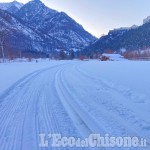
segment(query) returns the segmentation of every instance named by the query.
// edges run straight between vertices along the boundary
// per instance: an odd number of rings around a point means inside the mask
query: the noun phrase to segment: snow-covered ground
[[[46,61],[37,63],[33,62],[29,62],[0,64],[0,134],[0,150],[40,150],[43,148],[39,148],[38,135],[40,133],[60,133],[66,136],[85,137],[92,133],[109,134],[113,136],[136,136],[142,138],[147,138],[148,144],[150,141],[150,95],[149,91],[150,87],[150,72],[149,70],[150,62],[138,61],[112,61],[104,62],[93,60],[95,61]],[[149,144],[147,148],[134,148],[139,150],[150,149]],[[76,148],[64,148],[67,149],[78,149]],[[132,147],[127,149],[132,150]],[[120,148],[122,150],[127,148]],[[118,148],[112,148],[116,150]]]
[[[13,84],[25,76],[29,74],[39,70],[48,68],[53,66],[60,65],[66,63],[65,61],[57,61],[41,60],[37,60],[39,61],[37,64],[35,60],[31,61],[33,62],[28,62],[25,60],[24,60],[21,62],[18,61],[14,62],[8,63],[10,62],[4,63],[0,63],[0,94],[4,92],[6,90]]]
[[[149,93],[150,85],[150,72],[149,68],[150,64],[150,61],[122,61],[104,62],[90,61],[92,62],[82,64],[80,68],[85,70],[86,72],[87,73],[96,77],[103,79],[112,83],[117,84],[124,87],[128,89],[130,89],[138,93],[146,95],[150,97],[150,91]]]

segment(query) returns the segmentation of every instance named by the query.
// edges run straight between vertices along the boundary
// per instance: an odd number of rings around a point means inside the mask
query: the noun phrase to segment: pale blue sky
[[[103,33],[106,34],[109,30],[120,27],[126,27],[131,26],[134,24],[141,25],[143,21],[143,19],[150,15],[150,0],[42,0],[45,4],[51,8],[55,9],[59,11],[63,11],[73,18],[79,23],[82,24],[85,29],[94,35],[98,37],[100,37]],[[30,0],[17,0],[23,3],[25,3],[29,1]],[[10,0],[0,0],[0,2],[8,2],[12,0]]]

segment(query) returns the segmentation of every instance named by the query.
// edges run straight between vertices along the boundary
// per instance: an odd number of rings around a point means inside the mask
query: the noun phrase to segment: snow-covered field
[[[65,61],[55,61],[41,60],[40,59],[38,63],[36,63],[35,60],[32,62],[26,62],[28,61],[18,62],[18,61],[10,63],[0,63],[0,94],[6,90],[13,84],[24,77],[25,76],[29,74],[39,70],[48,68],[54,66],[60,65],[66,63]]]
[[[135,136],[147,139],[148,143],[150,142],[150,91],[150,69],[149,71],[150,62],[138,61],[118,61],[102,62],[94,60],[92,61],[42,61],[38,63],[32,62],[20,62],[0,64],[0,150],[35,150],[44,149],[39,147],[38,134],[41,133],[60,133],[66,136],[85,137],[92,133],[109,134],[113,136]],[[150,146],[148,144],[147,148],[134,148],[140,150],[146,149],[149,150]],[[76,148],[64,148],[67,149],[78,149]],[[52,149],[50,146],[45,149]],[[124,150],[128,148],[120,148]],[[112,148],[116,150],[118,148]],[[132,148],[127,149],[131,150]]]

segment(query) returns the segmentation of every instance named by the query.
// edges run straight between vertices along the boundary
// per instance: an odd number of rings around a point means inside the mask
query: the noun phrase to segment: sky
[[[146,17],[150,16],[150,0],[40,0],[46,5],[51,8],[59,11],[63,11],[65,12],[79,23],[89,32],[97,37],[99,37],[104,34],[106,34],[111,30],[115,28],[125,27],[129,27],[135,24],[137,25],[141,25]],[[26,3],[30,0],[17,0],[22,3]],[[0,0],[0,2],[9,2],[12,0]]]

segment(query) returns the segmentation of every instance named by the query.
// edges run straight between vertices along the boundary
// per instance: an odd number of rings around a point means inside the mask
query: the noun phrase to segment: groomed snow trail
[[[150,121],[142,118],[142,114],[137,116],[136,112],[126,105],[124,101],[130,100],[130,96],[123,94],[116,88],[106,83],[102,80],[91,76],[82,70],[79,62],[72,62],[37,71],[32,73],[17,83],[2,95],[0,97],[0,150],[44,150],[48,149],[51,150],[56,149],[51,147],[45,148],[39,148],[39,134],[43,133],[47,134],[52,133],[60,133],[64,136],[73,137],[85,137],[92,133],[109,134],[113,136],[135,136],[145,138],[147,138],[149,143],[150,127]],[[78,148],[59,148],[62,149],[80,149]],[[91,148],[82,148],[86,150]],[[112,148],[116,150],[118,148]],[[127,149],[131,150],[132,148]],[[148,145],[147,149],[149,149]]]

